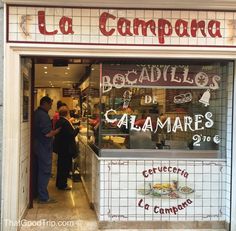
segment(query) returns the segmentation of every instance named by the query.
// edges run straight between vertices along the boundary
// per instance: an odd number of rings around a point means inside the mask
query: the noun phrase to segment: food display
[[[125,138],[124,137],[114,136],[105,136],[104,135],[103,140],[109,141],[110,140],[114,142],[119,144],[123,144],[125,142]]]
[[[180,198],[179,194],[173,191],[168,194],[169,198],[174,199]]]
[[[156,184],[149,183],[147,187],[143,189],[139,189],[138,192],[141,195],[147,195],[159,198],[168,199],[175,199],[185,197],[186,194],[190,194],[194,192],[194,191],[195,190],[188,186],[182,186],[178,187],[179,182],[174,180],[172,182],[154,183]]]
[[[179,192],[186,194],[189,194],[193,192],[194,190],[191,188],[187,186],[183,186],[185,187],[180,187],[179,190]]]
[[[178,182],[174,181],[171,183],[157,183],[153,185],[153,188],[161,190],[167,190],[171,191],[172,190],[176,190],[177,188],[177,183]]]

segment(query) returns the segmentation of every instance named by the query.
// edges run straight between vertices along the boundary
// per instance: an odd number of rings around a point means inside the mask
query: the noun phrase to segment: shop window
[[[116,64],[103,64],[102,69],[100,91],[100,99],[98,90],[90,94],[93,99],[93,110],[96,110],[96,115],[100,114],[100,124],[97,133],[97,138],[95,142],[100,149],[161,149],[190,150],[213,150],[221,155],[221,157],[225,155],[227,140],[227,127],[231,121],[231,115],[228,110],[232,107],[232,79],[233,67],[232,62],[192,62],[172,63],[133,64],[129,65],[120,63]]]

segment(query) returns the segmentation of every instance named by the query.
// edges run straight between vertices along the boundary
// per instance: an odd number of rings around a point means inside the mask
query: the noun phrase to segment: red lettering
[[[149,204],[145,204],[144,208],[146,209],[144,210],[149,210],[149,206],[150,208]]]
[[[168,167],[168,172],[171,172],[172,167]]]
[[[197,30],[200,28],[200,30],[203,36],[206,37],[205,28],[205,22],[203,21],[196,22],[198,21],[194,19],[194,20],[191,21],[191,33],[192,37],[196,37]]]
[[[69,34],[74,34],[74,31],[72,29],[72,18],[67,17],[63,16],[60,20],[59,24],[61,32],[66,35]],[[67,23],[67,31],[65,27],[66,26]]]
[[[177,211],[178,211],[178,208],[174,206],[172,208],[175,215],[176,215]]]
[[[120,18],[117,23],[118,31],[122,36],[130,35],[131,36],[133,35],[130,30],[131,24],[131,23],[128,19],[124,18]],[[125,28],[125,31],[123,31],[123,28]]]
[[[187,203],[190,204],[192,203],[191,199],[187,199]]]
[[[108,31],[106,29],[106,24],[108,19],[110,18],[114,20],[115,19],[117,18],[113,15],[106,12],[105,12],[103,13],[102,13],[99,19],[99,27],[102,34],[106,36],[111,36],[115,31],[115,29],[114,28]]]
[[[143,20],[138,19],[140,18],[135,18],[133,21],[134,33],[135,35],[139,35],[139,28],[141,24],[142,34],[143,36],[147,36],[147,30],[149,26],[151,32],[152,32],[153,35],[156,35],[155,29],[156,31],[156,26],[154,20],[150,20],[146,22]]]
[[[142,172],[142,173],[144,177],[148,177],[147,171],[146,170]]]
[[[164,214],[164,209],[162,208],[160,208],[160,214]]]
[[[182,204],[183,208],[187,207],[188,206],[187,202],[183,202]]]
[[[148,171],[150,175],[153,174],[152,169],[148,169],[150,170]]]
[[[138,204],[139,207],[145,207],[142,205],[143,199],[140,199],[139,203]]]
[[[156,173],[157,169],[158,168],[153,168],[153,172]]]
[[[164,18],[160,18],[157,22],[153,19],[146,21],[142,19],[138,18],[134,18],[133,21],[124,17],[119,18],[107,12],[103,12],[100,16],[99,21],[99,27],[102,34],[106,36],[112,36],[116,30],[122,36],[131,36],[138,35],[147,36],[149,32],[150,35],[158,36],[158,42],[164,45],[166,37],[171,36],[173,32],[172,22]],[[216,20],[210,20],[206,28],[206,21],[194,19],[189,22],[185,20],[181,19],[176,19],[174,26],[174,29],[178,37],[194,37],[201,36],[205,37],[209,36],[205,33],[208,31],[209,35],[214,38],[217,37],[222,37],[220,29],[220,22]],[[62,24],[59,28],[62,28],[62,33],[65,34],[74,33],[71,27],[69,27],[72,20],[69,18],[64,17],[60,22],[64,22],[64,28]],[[45,23],[41,23],[43,28],[40,28],[41,33],[46,34],[54,34],[58,32],[56,30],[52,32],[47,32],[45,28]],[[116,28],[108,28],[108,20],[117,20]],[[41,22],[45,22],[45,14],[42,13]],[[68,23],[68,30],[65,29],[65,24]],[[187,79],[184,80],[186,83]]]
[[[175,166],[173,169],[173,173],[176,173],[177,169]]]
[[[159,210],[159,206],[155,206],[154,208],[154,212],[157,213],[159,213],[158,208]]]
[[[38,11],[38,24],[39,32],[44,35],[54,35],[58,33],[58,30],[50,31],[52,32],[47,31],[46,27],[45,12],[46,11]]]
[[[172,209],[173,208],[166,208],[165,211],[166,214],[169,214],[173,212]]]
[[[165,165],[163,168],[164,173],[165,172],[167,171],[167,167]]]
[[[163,19],[159,19],[158,22],[158,33],[159,43],[162,44],[165,42],[165,36],[170,36],[172,33],[172,27],[171,23],[167,20]],[[167,28],[167,32],[166,30]]]
[[[211,20],[208,24],[208,32],[210,36],[214,38],[217,37],[222,37],[221,33],[220,32],[220,22],[215,20]],[[215,27],[215,32],[213,32],[213,27]]]
[[[189,175],[186,171],[184,174],[185,179],[186,178],[188,178],[188,174]]]
[[[187,30],[188,28],[188,22],[184,20],[180,19],[178,19],[175,24],[175,29],[176,33],[179,37],[183,37],[185,36],[189,37],[191,35],[189,35]],[[182,32],[180,32],[181,26],[182,28]]]

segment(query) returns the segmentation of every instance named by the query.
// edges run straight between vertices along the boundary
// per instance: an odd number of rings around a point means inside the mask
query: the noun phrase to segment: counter
[[[154,228],[158,227],[167,228],[182,228],[188,226],[192,228],[223,228],[225,223],[225,179],[224,174],[226,170],[226,163],[224,159],[196,158],[176,158],[173,153],[172,158],[163,158],[166,151],[160,152],[163,154],[153,157],[154,152],[145,150],[139,150],[135,153],[124,156],[132,150],[100,150],[104,155],[98,157],[86,143],[86,138],[79,136],[79,141],[81,149],[80,156],[81,178],[91,206],[95,210],[100,228]],[[175,188],[169,189],[175,184]],[[208,152],[207,154],[216,154]]]

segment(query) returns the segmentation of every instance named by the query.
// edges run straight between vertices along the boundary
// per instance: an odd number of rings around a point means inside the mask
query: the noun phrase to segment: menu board
[[[61,89],[63,90],[63,97],[79,97],[81,93],[80,89],[66,88]]]

